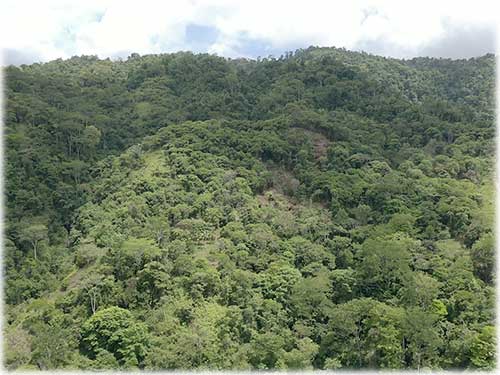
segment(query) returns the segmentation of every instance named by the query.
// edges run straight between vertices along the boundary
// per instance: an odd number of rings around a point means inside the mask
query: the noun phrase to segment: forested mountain
[[[337,369],[341,368],[490,369],[495,367],[493,206],[494,202],[494,55],[465,60],[429,59],[397,60],[338,49],[313,47],[276,58],[249,60],[183,53],[140,56],[134,53],[125,62],[86,56],[6,69],[5,167],[6,221],[4,238],[5,366],[10,369]]]

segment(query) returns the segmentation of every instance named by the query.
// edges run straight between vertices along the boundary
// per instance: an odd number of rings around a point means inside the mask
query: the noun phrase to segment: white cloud
[[[0,41],[2,48],[33,56],[44,61],[56,58],[84,54],[96,54],[102,57],[111,57],[136,52],[141,54],[167,52],[188,49],[192,41],[186,40],[185,29],[190,23],[217,28],[218,39],[206,47],[207,52],[233,57],[244,53],[247,43],[261,44],[268,49],[285,50],[313,45],[358,48],[362,46],[378,46],[376,52],[396,56],[416,54],[435,40],[442,40],[450,28],[445,25],[495,27],[497,11],[492,1],[477,0],[473,2],[451,1],[429,1],[371,0],[335,1],[309,0],[305,1],[233,0],[137,1],[97,0],[74,1],[68,0],[31,1],[25,0],[6,0],[0,18]]]

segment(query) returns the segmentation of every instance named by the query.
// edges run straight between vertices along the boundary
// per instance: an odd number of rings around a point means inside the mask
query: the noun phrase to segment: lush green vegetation
[[[334,49],[310,48],[277,59],[235,60],[185,53],[131,57],[124,62],[82,57],[6,69],[6,227],[4,243],[6,318],[4,327],[5,361],[8,369],[227,369],[450,368],[491,369],[495,366],[493,201],[494,115],[494,56],[458,61],[421,58],[404,61]]]

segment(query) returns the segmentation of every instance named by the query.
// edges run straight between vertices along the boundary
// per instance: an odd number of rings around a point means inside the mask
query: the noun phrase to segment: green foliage
[[[111,307],[106,309],[99,311],[86,321],[83,325],[81,330],[83,351],[92,359],[109,362],[109,356],[105,352],[111,353],[122,367],[133,367],[141,365],[146,353],[147,348],[149,344],[149,340],[146,326],[142,323],[137,323],[129,311],[116,307]]]
[[[396,60],[331,48],[308,48],[277,58],[228,60],[215,56],[186,53],[141,56],[134,54],[124,61],[100,60],[92,55],[6,69],[6,220],[4,242],[6,319],[5,330],[5,366],[10,370],[109,370],[138,368],[147,370],[308,369],[493,369],[495,360],[494,317],[493,155],[494,145],[493,55],[466,60],[430,59]]]
[[[471,361],[474,366],[475,367],[487,370],[491,370],[495,368],[496,365],[495,360],[495,328],[492,326],[484,326],[481,331],[474,339],[471,346]]]
[[[491,283],[493,280],[494,258],[495,260],[494,247],[494,238],[491,233],[487,233],[476,242],[474,244],[471,250],[471,255],[475,273],[480,279],[487,283]]]

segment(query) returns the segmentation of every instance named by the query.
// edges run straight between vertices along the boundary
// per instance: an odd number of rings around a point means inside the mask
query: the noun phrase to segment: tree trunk
[[[34,255],[34,259],[37,260],[37,241],[34,241],[33,244]]]
[[[95,292],[93,291],[89,291],[90,302],[91,306],[92,314],[95,314],[97,307],[97,296]]]

